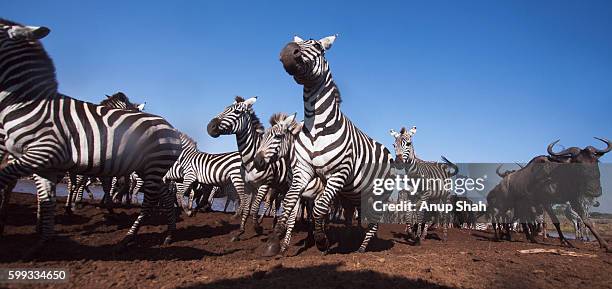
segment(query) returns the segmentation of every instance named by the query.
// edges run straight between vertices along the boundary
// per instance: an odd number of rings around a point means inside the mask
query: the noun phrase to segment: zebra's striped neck
[[[7,65],[7,69],[0,73],[0,109],[4,115],[7,109],[11,110],[23,103],[28,102],[51,98],[55,97],[57,93],[57,84],[54,65],[42,46],[39,42],[30,42],[26,41],[18,42],[12,42],[2,37],[0,40],[0,64]],[[22,65],[8,66],[7,62],[14,62],[22,57],[28,57],[29,65]]]
[[[249,170],[255,165],[253,161],[261,139],[262,133],[257,131],[258,127],[253,123],[252,116],[249,116],[248,120],[245,125],[244,129],[236,133],[236,139],[238,147],[242,160],[243,165]]]
[[[304,112],[304,128],[309,131],[314,135],[319,131],[317,130],[332,127],[340,121],[342,114],[340,110],[340,93],[326,64],[325,67],[326,72],[319,82],[310,85],[305,85],[303,90]]]

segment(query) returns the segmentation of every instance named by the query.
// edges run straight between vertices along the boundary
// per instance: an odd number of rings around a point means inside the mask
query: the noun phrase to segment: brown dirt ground
[[[137,244],[124,253],[116,254],[112,248],[125,234],[138,212],[137,208],[118,209],[119,217],[117,221],[109,221],[104,218],[104,211],[93,205],[87,205],[70,218],[63,216],[61,197],[57,205],[56,226],[59,237],[32,262],[23,262],[19,259],[37,239],[35,232],[35,198],[32,194],[13,194],[9,210],[8,225],[0,241],[0,268],[32,267],[69,268],[70,280],[68,284],[19,285],[15,284],[0,284],[9,288],[40,287],[73,288],[333,288],[588,288],[612,288],[612,254],[601,252],[595,243],[575,242],[579,249],[575,252],[595,254],[595,258],[562,256],[550,254],[520,254],[516,250],[534,248],[561,248],[555,238],[544,244],[528,244],[517,234],[518,240],[510,242],[492,242],[490,233],[451,229],[448,243],[429,238],[422,246],[411,246],[404,239],[402,225],[382,225],[379,234],[379,238],[371,243],[367,254],[352,253],[359,245],[363,233],[362,229],[331,226],[329,234],[334,246],[330,254],[323,256],[313,246],[297,254],[306,235],[304,231],[296,232],[288,257],[261,258],[266,236],[256,236],[252,230],[248,230],[243,241],[229,242],[231,235],[238,227],[238,221],[223,213],[200,213],[190,219],[183,214],[179,220],[174,244],[160,248],[165,227],[163,220],[159,215],[140,231]],[[269,230],[272,221],[268,218],[263,226]]]

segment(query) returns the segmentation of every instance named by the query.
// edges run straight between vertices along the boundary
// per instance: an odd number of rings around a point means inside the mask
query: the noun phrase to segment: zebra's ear
[[[143,111],[146,105],[146,102],[143,103],[137,106],[137,108],[139,111]]]
[[[408,131],[410,132],[408,132],[410,136],[414,136],[412,135],[416,134],[417,129],[416,126],[414,126]]]
[[[244,103],[248,105],[248,106],[252,106],[257,100],[257,96],[250,98],[244,101]]]
[[[19,26],[15,25],[8,29],[8,35],[10,39],[17,40],[25,39],[26,40],[38,40],[43,38],[50,33],[50,29],[46,27],[26,26]]]
[[[325,50],[326,50],[330,49],[336,38],[337,38],[338,34],[334,34],[336,35],[329,36],[321,39],[319,41],[322,45],[324,49]]]
[[[390,130],[390,135],[396,138],[400,135],[400,134],[393,129]]]
[[[293,40],[293,42],[298,43],[303,42],[303,39],[296,35],[294,35]]]
[[[304,122],[302,121],[298,123],[297,123],[291,128],[290,132],[292,135],[296,135],[301,131],[304,124]]]
[[[283,120],[283,124],[285,125],[289,125],[290,124],[295,120],[296,114],[296,113],[293,114],[288,116]]]

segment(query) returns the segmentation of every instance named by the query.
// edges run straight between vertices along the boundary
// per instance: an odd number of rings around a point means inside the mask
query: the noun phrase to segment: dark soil
[[[519,254],[517,250],[535,248],[561,248],[557,239],[549,239],[544,244],[529,244],[518,234],[514,235],[515,241],[492,242],[490,233],[466,230],[450,229],[448,242],[436,240],[436,231],[420,246],[413,246],[404,240],[403,225],[382,225],[376,240],[371,243],[367,254],[351,253],[357,249],[364,233],[363,229],[332,225],[328,233],[333,244],[331,253],[324,256],[314,247],[301,250],[306,233],[300,230],[294,234],[292,247],[286,257],[265,258],[261,256],[267,235],[256,236],[250,226],[242,241],[230,242],[231,235],[238,229],[238,221],[233,219],[231,214],[217,213],[200,213],[191,218],[182,215],[179,221],[174,244],[162,248],[164,218],[158,216],[144,226],[138,236],[138,243],[122,253],[116,253],[113,246],[123,238],[138,212],[138,208],[117,209],[117,219],[106,219],[104,210],[88,203],[71,217],[63,215],[62,197],[58,202],[56,216],[56,230],[59,236],[33,261],[20,261],[23,255],[39,238],[35,233],[36,217],[36,200],[34,195],[17,193],[12,196],[6,230],[0,240],[0,268],[68,268],[70,276],[70,283],[28,285],[0,284],[12,288],[22,288],[35,286],[65,288],[333,288],[590,288],[612,288],[612,254],[602,252],[595,243],[574,242],[579,248],[572,251],[597,255],[594,257],[575,257],[547,254]],[[267,234],[271,227],[271,218],[266,218],[264,225]]]

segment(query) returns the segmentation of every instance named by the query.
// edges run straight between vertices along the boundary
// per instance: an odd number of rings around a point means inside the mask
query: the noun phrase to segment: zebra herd
[[[341,110],[341,98],[325,56],[336,39],[335,35],[316,40],[303,40],[297,36],[281,50],[280,59],[285,70],[303,89],[304,121],[298,122],[295,115],[273,114],[267,131],[255,112],[256,97],[246,99],[238,97],[208,123],[207,131],[210,136],[235,135],[238,151],[214,154],[199,151],[192,138],[176,129],[161,117],[143,112],[143,105],[132,104],[124,94],[115,94],[96,106],[58,93],[54,65],[39,41],[50,32],[49,28],[25,26],[0,18],[0,158],[10,155],[12,159],[0,172],[0,232],[3,227],[10,192],[17,179],[33,175],[37,188],[40,241],[29,252],[35,253],[46,246],[54,235],[55,185],[65,173],[69,174],[70,188],[65,211],[71,214],[73,205],[81,200],[83,192],[92,178],[100,178],[105,192],[104,205],[141,190],[143,197],[140,214],[116,249],[121,250],[133,242],[142,223],[155,209],[165,214],[168,222],[164,244],[172,242],[176,224],[176,207],[182,207],[192,215],[194,199],[202,207],[220,193],[236,200],[236,215],[240,217],[240,229],[231,239],[237,241],[244,234],[250,216],[256,233],[262,234],[260,207],[264,201],[264,212],[271,210],[275,222],[266,245],[265,255],[275,255],[288,250],[299,210],[305,211],[312,222],[311,237],[319,250],[325,253],[331,248],[327,235],[328,216],[340,208],[345,212],[345,220],[350,220],[356,212],[367,221],[367,229],[358,251],[364,253],[377,232],[382,213],[361,208],[362,203],[388,199],[391,193],[386,191],[380,195],[371,195],[374,180],[394,175],[392,164],[401,163],[408,174],[449,180],[458,173],[458,167],[443,157],[443,163],[424,161],[416,157],[411,141],[417,127],[390,133],[394,137],[395,159],[385,146],[371,138],[357,127]],[[427,235],[427,228],[437,219],[444,227],[445,240],[450,216],[419,213],[406,220],[406,231],[420,241]],[[416,202],[448,202],[452,196],[449,190],[422,191],[414,196]],[[116,193],[120,182],[129,183],[127,191]],[[186,205],[182,201],[185,196],[190,198]]]

